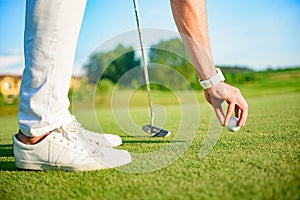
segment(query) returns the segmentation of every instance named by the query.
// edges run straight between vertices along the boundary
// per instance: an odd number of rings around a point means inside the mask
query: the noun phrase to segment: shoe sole
[[[18,169],[23,170],[32,170],[36,171],[47,170],[52,170],[71,171],[93,171],[98,170],[109,169],[110,167],[105,166],[101,167],[97,166],[98,167],[92,167],[89,165],[88,164],[84,165],[80,165],[74,166],[75,165],[70,166],[64,165],[52,165],[48,163],[33,162],[21,161],[15,161],[15,165]]]

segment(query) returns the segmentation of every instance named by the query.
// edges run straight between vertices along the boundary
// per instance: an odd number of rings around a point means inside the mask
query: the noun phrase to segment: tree
[[[160,64],[168,66],[172,68],[172,69],[162,71],[158,69],[151,69],[157,72],[153,72],[155,76],[159,76],[163,77],[165,83],[172,83],[176,89],[186,89],[187,85],[183,83],[183,80],[176,76],[176,71],[182,75],[191,85],[198,85],[196,75],[193,67],[189,60],[187,53],[183,44],[181,40],[177,38],[172,39],[165,41],[163,40],[156,44],[151,46],[149,53],[149,57],[150,63]],[[175,71],[172,72],[173,68]]]
[[[135,52],[132,47],[125,47],[120,43],[116,48],[110,51],[106,52],[100,52],[93,54],[90,58],[88,63],[84,67],[86,70],[89,83],[95,84],[101,79],[107,79],[113,82],[113,83],[117,83],[122,76],[131,69],[139,65],[140,63],[140,59],[136,59]],[[135,77],[130,77],[133,78]]]

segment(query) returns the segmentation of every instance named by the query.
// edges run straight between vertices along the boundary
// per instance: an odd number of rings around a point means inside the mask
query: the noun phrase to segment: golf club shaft
[[[134,7],[136,20],[138,31],[139,38],[141,51],[142,55],[142,60],[143,64],[144,74],[147,90],[149,103],[150,111],[150,117],[151,117],[150,121],[150,125],[152,126],[154,122],[154,114],[153,110],[151,94],[150,87],[149,77],[147,63],[145,54],[143,44],[142,38],[142,34],[140,24],[140,20],[139,16],[137,0],[133,0]]]

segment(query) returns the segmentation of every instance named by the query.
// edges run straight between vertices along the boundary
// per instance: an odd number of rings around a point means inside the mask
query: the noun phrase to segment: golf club
[[[152,100],[151,95],[150,87],[148,70],[146,58],[143,45],[141,28],[140,25],[140,21],[138,9],[137,0],[133,0],[135,15],[138,31],[139,38],[141,51],[142,55],[143,68],[146,85],[148,96],[149,105],[150,109],[150,123],[151,124],[142,126],[142,130],[152,135],[152,136],[161,137],[165,137],[169,136],[171,132],[155,126],[153,125],[154,121],[154,116]]]

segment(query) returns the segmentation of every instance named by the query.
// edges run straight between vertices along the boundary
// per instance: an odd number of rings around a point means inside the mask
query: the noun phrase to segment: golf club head
[[[164,129],[148,124],[150,125],[146,125],[142,126],[142,130],[143,130],[148,133],[152,135],[150,136],[157,137],[167,137],[169,136],[171,132],[167,130],[164,130]]]

